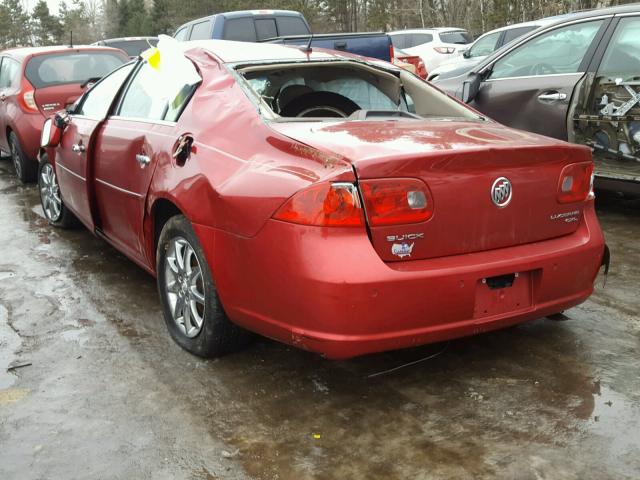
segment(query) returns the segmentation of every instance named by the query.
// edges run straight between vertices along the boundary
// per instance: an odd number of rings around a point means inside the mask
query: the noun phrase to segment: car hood
[[[460,59],[454,63],[443,65],[433,70],[429,75],[439,75],[434,81],[441,79],[452,78],[467,73],[487,57],[482,56],[468,59]]]

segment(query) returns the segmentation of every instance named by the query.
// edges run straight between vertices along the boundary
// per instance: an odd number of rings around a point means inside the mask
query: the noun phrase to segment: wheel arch
[[[150,202],[150,206],[144,220],[144,226],[145,240],[147,255],[151,269],[155,272],[156,252],[161,230],[169,219],[176,215],[185,215],[183,210],[178,206],[177,202],[170,198],[162,196],[157,196]]]

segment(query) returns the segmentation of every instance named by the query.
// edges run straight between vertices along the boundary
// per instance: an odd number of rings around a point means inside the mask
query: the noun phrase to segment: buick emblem
[[[500,208],[506,207],[510,202],[512,198],[512,187],[511,183],[506,177],[501,177],[496,179],[492,186],[491,191],[491,198],[494,204]]]

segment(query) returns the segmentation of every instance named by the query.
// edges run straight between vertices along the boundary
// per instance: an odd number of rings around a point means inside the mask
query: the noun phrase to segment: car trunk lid
[[[429,220],[416,224],[370,227],[371,239],[378,254],[385,261],[413,260],[463,254],[535,242],[572,233],[578,226],[582,205],[560,205],[556,199],[560,173],[566,164],[591,160],[587,149],[504,127],[492,122],[424,121],[369,121],[365,122],[341,122],[329,124],[309,123],[277,123],[273,127],[280,132],[325,152],[329,151],[351,161],[359,180],[390,178],[418,178],[426,183],[432,194],[434,213]],[[492,201],[492,186],[501,178],[507,178],[512,187],[511,201],[503,208]]]
[[[73,104],[84,92],[86,87],[82,87],[78,82],[77,84],[68,84],[56,85],[38,88],[34,91],[34,98],[39,110],[43,115],[48,116]]]

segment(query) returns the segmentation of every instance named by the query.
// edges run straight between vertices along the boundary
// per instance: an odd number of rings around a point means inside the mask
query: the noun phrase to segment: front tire
[[[17,137],[14,132],[10,132],[8,140],[12,162],[17,176],[22,183],[28,183],[33,182],[36,178],[38,167],[37,163],[26,157],[24,153]]]
[[[59,228],[71,228],[76,226],[78,222],[75,216],[66,207],[62,199],[54,167],[50,162],[47,155],[43,154],[38,171],[38,184],[42,208],[45,216],[50,224]]]
[[[213,278],[199,241],[189,221],[183,215],[176,215],[167,221],[160,234],[156,256],[157,284],[165,321],[172,338],[184,349],[195,355],[206,358],[216,357],[239,350],[246,344],[250,337],[249,333],[232,323],[228,318],[219,299]]]

